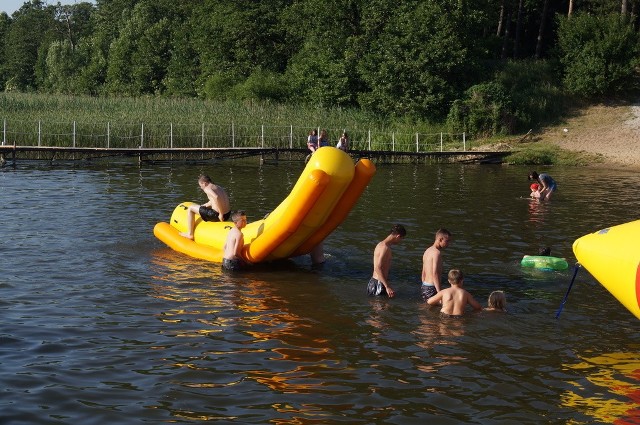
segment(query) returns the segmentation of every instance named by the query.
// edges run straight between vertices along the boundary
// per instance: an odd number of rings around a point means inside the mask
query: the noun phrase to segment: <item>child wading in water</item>
[[[532,198],[536,199],[540,199],[541,195],[540,192],[540,188],[539,184],[535,183],[532,183],[530,186],[531,191],[530,196]]]
[[[506,298],[504,292],[500,290],[501,291],[494,291],[489,295],[488,302],[488,307],[484,309],[485,311],[506,312]]]
[[[442,302],[441,315],[448,317],[462,317],[465,312],[465,308],[467,304],[471,305],[474,310],[481,310],[482,306],[476,301],[470,293],[463,289],[464,277],[462,271],[455,269],[451,269],[448,274],[448,281],[452,286],[442,290],[427,300],[428,305],[435,305]]]

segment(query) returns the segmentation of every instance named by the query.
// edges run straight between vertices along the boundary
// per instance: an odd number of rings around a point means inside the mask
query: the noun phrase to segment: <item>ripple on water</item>
[[[573,273],[521,269],[519,259],[546,244],[573,264],[571,244],[577,236],[635,218],[636,196],[627,188],[639,186],[640,176],[614,170],[552,169],[561,187],[551,203],[528,201],[527,169],[521,167],[430,165],[382,166],[349,217],[324,243],[329,260],[323,267],[311,268],[307,257],[259,267],[238,275],[222,274],[220,267],[173,252],[152,237],[154,223],[168,220],[174,205],[184,200],[204,200],[194,181],[200,172],[208,172],[231,190],[232,200],[256,219],[272,209],[291,189],[301,168],[297,163],[263,167],[246,164],[237,167],[217,164],[90,167],[83,169],[42,166],[0,172],[0,191],[11,198],[12,209],[2,204],[3,233],[11,243],[0,244],[0,254],[5,260],[0,278],[3,314],[0,324],[0,360],[3,370],[2,418],[11,423],[141,423],[213,421],[247,423],[444,423],[569,423],[580,424],[628,422],[635,418],[639,335],[635,320],[586,271],[580,272],[559,320],[554,318]],[[456,267],[465,271],[465,286],[483,305],[493,289],[506,291],[509,314],[472,313],[461,320],[445,320],[421,301],[419,293],[421,257],[439,227],[449,227],[455,238],[444,254],[444,271]],[[372,272],[371,253],[395,222],[407,224],[408,236],[394,251],[391,281],[398,293],[395,299],[366,297],[365,285]],[[39,214],[26,215],[36,200]]]

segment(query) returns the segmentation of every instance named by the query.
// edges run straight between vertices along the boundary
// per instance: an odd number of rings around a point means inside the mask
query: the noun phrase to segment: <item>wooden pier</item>
[[[136,160],[140,163],[174,161],[193,162],[258,157],[261,162],[267,161],[290,160],[304,160],[310,152],[305,148],[230,147],[220,148],[109,148],[87,147],[68,147],[0,145],[0,166],[15,166],[18,161],[43,161],[50,162],[83,161],[113,161],[119,159],[127,158]],[[500,163],[511,151],[477,151],[413,152],[353,150],[348,152],[354,159],[363,158],[369,158],[380,163],[411,163],[434,162],[469,163]]]

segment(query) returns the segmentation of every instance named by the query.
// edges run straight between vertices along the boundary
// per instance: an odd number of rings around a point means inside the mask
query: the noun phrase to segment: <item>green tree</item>
[[[95,12],[95,8],[91,3],[85,2],[71,5],[60,5],[56,7],[55,18],[57,22],[57,29],[60,39],[69,41],[73,50],[81,38],[92,36],[94,30],[92,17]]]
[[[171,54],[163,83],[168,95],[192,97],[197,95],[198,89],[196,82],[200,74],[200,60],[196,50],[193,46],[191,35],[192,30],[189,22],[184,22],[180,25],[176,25],[173,31],[173,35],[170,48]]]
[[[0,89],[5,87],[7,79],[7,72],[5,47],[5,43],[11,22],[11,20],[5,12],[1,12],[0,15]]]
[[[74,94],[98,95],[102,91],[106,78],[107,61],[103,53],[94,37],[88,37],[80,40],[75,51],[76,61],[78,67],[75,74],[74,83],[72,90]]]
[[[97,92],[96,88],[89,89],[80,83],[80,77],[89,65],[91,59],[87,54],[85,39],[90,39],[93,27],[92,15],[95,11],[93,4],[85,3],[57,7],[56,17],[58,32],[58,39],[47,46],[47,51],[45,61],[45,67],[42,71],[43,83],[41,87],[46,90],[57,93],[74,93],[93,94]],[[96,84],[104,80],[95,75]]]
[[[385,8],[385,16],[381,19],[376,16],[373,27],[379,26],[379,37],[374,39],[359,66],[362,77],[368,88],[359,98],[361,106],[385,115],[433,118],[444,116],[449,109],[451,102],[456,99],[471,79],[479,74],[473,69],[478,58],[473,57],[475,39],[468,30],[473,25],[464,21],[474,19],[474,13],[460,9],[447,7],[437,2],[404,1],[394,9]],[[373,15],[377,12],[368,9]]]
[[[130,95],[162,94],[165,90],[165,78],[167,74],[167,68],[171,58],[171,39],[175,21],[180,22],[188,8],[175,7],[167,0],[158,1],[146,0],[138,3],[133,7],[130,16],[123,15],[121,22],[122,26],[117,37],[111,44],[109,49],[106,88],[108,93]]]
[[[451,131],[464,131],[476,137],[490,137],[498,134],[505,135],[520,131],[525,132],[534,126],[542,125],[559,116],[564,112],[563,92],[558,81],[553,61],[529,60],[523,61],[507,61],[491,80],[471,87],[466,91],[464,96],[454,102],[448,114],[447,123]]]
[[[583,96],[601,95],[610,92],[616,92],[626,89],[629,81],[634,74],[639,61],[640,47],[640,39],[632,24],[626,19],[617,14],[612,14],[605,16],[595,16],[584,13],[578,13],[569,18],[559,18],[558,48],[560,61],[563,67],[564,74],[563,81],[565,87],[569,92]]]
[[[287,42],[287,29],[280,23],[281,11],[290,4],[292,0],[265,0],[261,1],[245,0],[203,0],[193,11],[192,24],[193,32],[192,37],[194,49],[198,52],[201,75],[198,84],[204,87],[209,78],[230,73],[236,78],[245,79],[258,69],[280,73],[285,70],[289,56],[288,52],[291,47]]]
[[[135,94],[162,94],[165,90],[163,81],[166,74],[166,68],[169,61],[169,56],[171,25],[167,18],[161,18],[159,21],[151,23],[146,27],[138,39],[135,53],[132,58],[132,71],[133,85],[132,89]]]
[[[509,134],[513,129],[515,120],[512,111],[511,98],[503,86],[496,82],[490,82],[473,86],[467,90],[465,100],[456,100],[449,111],[447,122],[451,128],[458,131],[462,130],[476,137],[488,137],[497,134]]]
[[[72,81],[76,68],[73,46],[69,40],[51,42],[48,50],[46,59],[45,86],[47,90],[56,93],[72,93],[73,82]]]
[[[33,90],[38,88],[36,74],[38,66],[42,70],[48,46],[56,37],[55,7],[45,5],[41,0],[32,0],[24,5],[12,15],[12,22],[6,35],[5,42],[6,89]]]
[[[119,95],[132,95],[132,68],[131,70],[132,59],[135,49],[136,27],[131,19],[127,19],[123,29],[119,33],[117,38],[113,40],[108,51],[108,59],[106,72],[105,91],[110,94]]]
[[[242,82],[232,87],[229,93],[229,97],[236,100],[282,101],[288,97],[287,86],[282,75],[274,72],[257,69],[246,79]]]
[[[357,43],[361,34],[360,27],[361,2],[356,0],[336,0],[331,2],[302,2],[292,5],[284,15],[283,20],[286,24],[292,40],[302,40],[300,49],[291,56],[286,73],[286,79],[290,85],[290,91],[296,101],[302,101],[324,105],[354,106],[361,82],[356,66],[359,59],[357,52]]]

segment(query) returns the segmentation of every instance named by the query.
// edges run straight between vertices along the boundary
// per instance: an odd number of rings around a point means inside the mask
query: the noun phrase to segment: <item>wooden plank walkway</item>
[[[206,161],[218,159],[232,159],[252,157],[260,157],[260,161],[273,160],[304,160],[309,152],[306,148],[233,147],[221,148],[121,148],[29,146],[0,145],[0,164],[4,166],[16,164],[18,160],[59,161],[83,161],[106,160],[118,158],[134,158],[141,162],[178,161]],[[355,158],[370,158],[384,163],[405,162],[420,162],[431,160],[446,162],[471,163],[499,163],[510,151],[483,151],[409,152],[387,151],[352,150],[348,152]]]

